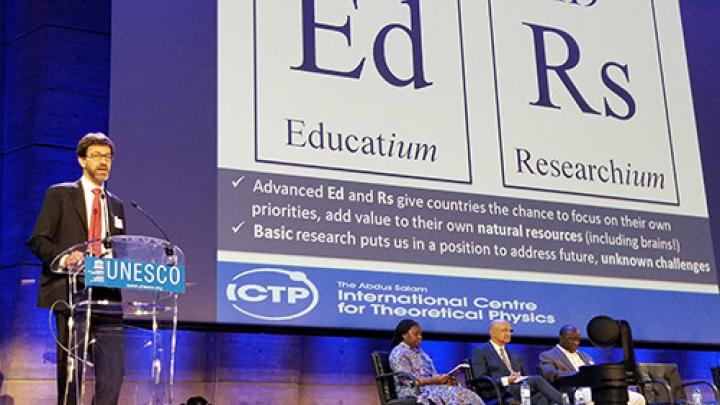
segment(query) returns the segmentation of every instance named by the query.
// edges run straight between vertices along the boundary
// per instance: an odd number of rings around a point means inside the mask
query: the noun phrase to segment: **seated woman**
[[[389,357],[390,366],[393,372],[402,372],[412,375],[420,389],[417,402],[421,404],[444,404],[451,405],[458,404],[480,405],[484,404],[479,396],[470,390],[456,385],[455,379],[451,376],[438,374],[431,359],[420,347],[422,339],[422,332],[418,323],[409,319],[404,319],[396,327],[392,343],[392,350]],[[395,376],[395,383],[398,398],[415,397],[417,393],[412,386],[412,381],[409,377]]]

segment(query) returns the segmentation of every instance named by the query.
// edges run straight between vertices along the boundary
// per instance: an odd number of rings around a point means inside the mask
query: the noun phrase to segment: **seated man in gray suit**
[[[538,368],[544,377],[551,382],[555,382],[558,378],[574,374],[579,371],[579,366],[594,364],[593,359],[587,354],[577,350],[580,343],[580,335],[578,329],[572,325],[565,325],[560,329],[559,338],[559,343],[551,349],[540,353],[539,358]],[[646,401],[642,395],[634,391],[628,390],[629,398],[628,405],[645,405]],[[589,388],[585,387],[581,387],[576,390],[576,402],[580,395],[583,399],[582,402],[591,402],[591,393]]]
[[[505,389],[505,393],[516,401],[520,400],[520,392],[521,382],[526,379],[531,390],[531,400],[533,405],[549,405],[554,403],[562,404],[562,394],[542,377],[536,375],[526,376],[524,365],[518,353],[506,350],[505,345],[510,342],[513,330],[508,322],[501,320],[491,321],[489,330],[490,338],[489,342],[473,349],[472,354],[472,367],[475,376],[489,376],[501,384]]]

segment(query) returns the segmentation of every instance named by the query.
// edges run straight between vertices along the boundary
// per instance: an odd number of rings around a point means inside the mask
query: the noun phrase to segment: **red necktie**
[[[92,206],[89,230],[88,233],[88,241],[96,241],[90,244],[90,249],[96,258],[101,256],[101,244],[99,240],[102,236],[102,227],[101,204],[100,200],[101,190],[99,187],[92,190],[94,196]]]

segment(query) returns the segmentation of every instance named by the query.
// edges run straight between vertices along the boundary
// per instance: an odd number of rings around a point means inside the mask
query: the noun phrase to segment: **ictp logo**
[[[298,318],[312,311],[318,303],[319,294],[317,289],[304,273],[274,268],[256,268],[237,274],[226,287],[226,296],[236,310],[246,315],[257,319],[278,321]]]

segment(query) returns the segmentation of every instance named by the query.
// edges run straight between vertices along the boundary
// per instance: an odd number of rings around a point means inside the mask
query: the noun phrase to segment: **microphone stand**
[[[148,213],[143,209],[137,201],[133,200],[131,202],[132,207],[137,209],[149,221],[160,231],[164,238],[167,243],[164,250],[167,257],[170,265],[175,265],[174,244],[170,239],[167,233],[161,225]]]
[[[81,374],[83,381],[78,381],[80,385],[80,391],[78,399],[83,400],[85,392],[85,383],[84,378],[87,374],[87,367],[90,363],[86,361],[88,357],[90,343],[90,332],[92,319],[93,301],[93,287],[86,286],[87,290],[85,322],[84,328],[83,349],[82,360],[80,360],[82,364],[82,370]],[[102,247],[106,250],[99,255],[98,259],[107,256],[112,257],[112,245],[110,227],[110,221],[111,209],[109,200],[106,196],[107,190],[102,190],[100,194],[100,198],[102,202],[101,207],[101,214],[105,229],[105,236],[102,240]],[[84,269],[86,273],[88,269]]]
[[[107,256],[112,257],[112,244],[110,226],[110,218],[112,215],[112,211],[109,199],[105,196],[108,191],[103,191],[101,194],[101,199],[103,200],[105,207],[105,212],[103,216],[105,225],[105,237],[102,242],[104,249],[105,247],[106,252],[101,255],[102,257]]]

